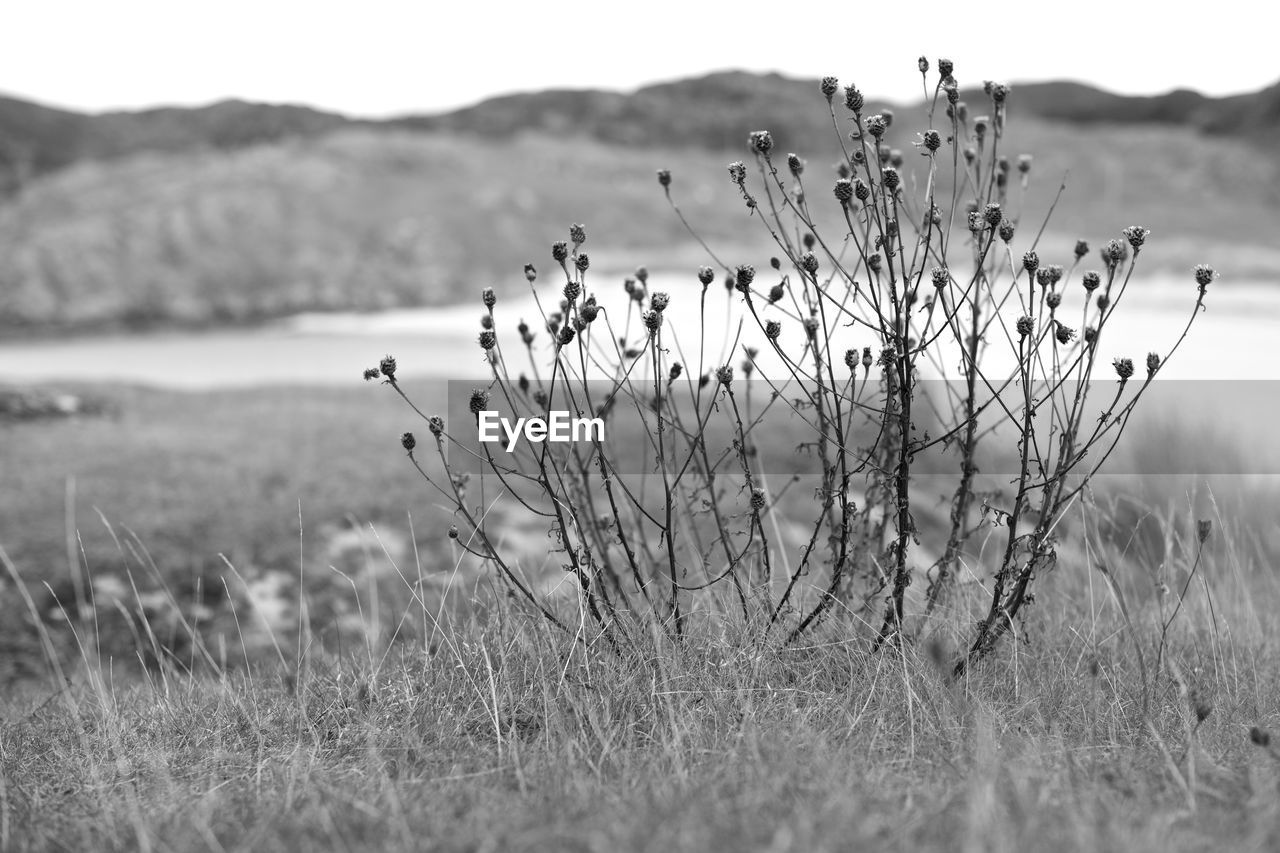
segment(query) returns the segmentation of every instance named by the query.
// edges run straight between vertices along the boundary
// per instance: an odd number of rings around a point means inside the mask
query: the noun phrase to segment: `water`
[[[281,384],[351,385],[359,383],[361,371],[388,353],[395,354],[405,378],[484,378],[489,371],[476,339],[483,309],[477,296],[471,304],[444,308],[408,309],[368,314],[302,314],[256,329],[78,337],[73,339],[0,343],[0,383],[125,382],[189,390]],[[1203,312],[1176,357],[1162,370],[1161,379],[1280,379],[1280,363],[1272,348],[1280,330],[1280,286],[1259,284],[1213,284]],[[1153,278],[1133,282],[1100,347],[1104,364],[1119,355],[1133,358],[1140,374],[1147,351],[1166,352],[1182,331],[1194,302],[1196,287],[1189,275],[1178,280]],[[692,368],[698,363],[698,285],[688,277],[652,276],[649,289],[672,294],[666,334],[672,357]],[[736,337],[743,306],[736,293],[731,300],[718,283],[709,290],[702,362],[708,370],[722,362],[727,341]],[[513,327],[521,317],[539,330],[541,313],[531,296],[503,298],[497,307],[498,329],[513,372],[529,369]],[[628,325],[628,303],[615,277],[595,279],[608,282],[597,291],[617,334]],[[784,368],[770,357],[761,332],[748,319],[739,340],[763,351],[761,366],[764,372],[782,376]],[[866,329],[843,330],[838,349],[874,343]],[[993,330],[991,355],[996,373],[1008,360],[1002,334]],[[1079,320],[1078,291],[1059,316],[1074,326]],[[797,348],[802,331],[784,321],[784,342]],[[596,332],[594,343],[601,355],[610,355],[607,332]],[[629,317],[632,340],[638,340],[638,318],[633,310]],[[540,286],[548,301],[558,298],[550,285]]]

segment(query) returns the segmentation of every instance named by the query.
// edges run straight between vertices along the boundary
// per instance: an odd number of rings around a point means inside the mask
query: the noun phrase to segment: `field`
[[[1169,484],[1123,490],[1137,500],[1099,498],[1097,514],[1082,526],[1092,544],[1051,575],[1020,637],[958,681],[945,668],[969,625],[960,605],[919,642],[872,655],[832,626],[793,646],[757,648],[705,613],[680,648],[661,635],[631,637],[636,650],[620,659],[601,646],[588,650],[529,617],[478,574],[447,596],[437,579],[459,573],[441,532],[445,522],[394,445],[406,412],[384,388],[347,391],[278,389],[193,395],[128,388],[95,388],[107,415],[3,426],[4,641],[8,681],[0,740],[0,850],[117,849],[765,850],[920,849],[1269,850],[1279,842],[1280,752],[1263,742],[1280,724],[1280,654],[1272,614],[1280,596],[1264,534],[1275,524],[1246,492],[1213,496]],[[65,533],[70,519],[98,597],[113,589],[102,577],[129,578],[117,601],[76,617]],[[225,613],[212,589],[222,575],[235,622],[199,624],[197,604]],[[1162,675],[1152,675],[1161,626],[1183,590],[1187,598],[1169,632]],[[272,599],[236,592],[275,572],[292,580]],[[14,572],[28,580],[41,630],[12,585]],[[67,678],[60,690],[46,687],[47,649]],[[1196,572],[1196,517],[1213,521]],[[173,609],[222,642],[193,641]],[[407,594],[404,575],[437,598]],[[396,573],[377,568],[397,553]],[[406,543],[410,512],[416,547]]]

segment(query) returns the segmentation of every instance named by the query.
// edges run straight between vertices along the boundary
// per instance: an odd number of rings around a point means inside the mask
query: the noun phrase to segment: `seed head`
[[[444,422],[442,418],[438,416],[431,416],[428,420],[428,426],[429,430],[434,437],[439,438],[442,436],[444,429]]]
[[[1205,289],[1217,276],[1216,271],[1210,266],[1206,264],[1199,264],[1194,269],[1195,278],[1199,286],[1200,292],[1203,293]]]
[[[647,283],[649,273],[648,268],[643,265],[636,267],[634,274],[636,279],[642,283]]]
[[[812,252],[806,252],[800,258],[800,265],[803,270],[811,275],[816,274],[819,268],[819,263],[816,255]]]
[[[584,322],[589,324],[597,318],[601,309],[595,302],[587,301],[579,310],[581,318]]]
[[[723,365],[716,370],[716,377],[719,383],[724,386],[728,386],[732,383],[733,377],[733,368],[729,365]]]
[[[1097,336],[1097,328],[1089,326],[1085,328],[1083,336],[1086,343],[1091,345],[1096,342]]]
[[[482,292],[482,301],[485,307],[489,309],[492,309],[496,303],[496,296],[493,287],[485,287]]]
[[[1132,359],[1126,358],[1117,358],[1112,362],[1116,372],[1121,382],[1127,381],[1134,374],[1134,365]]]
[[[776,341],[780,335],[782,328],[780,322],[773,320],[768,320],[765,325],[764,332],[767,339],[771,341]]]
[[[396,377],[397,365],[395,358],[391,355],[387,355],[380,361],[379,368],[380,372],[390,381],[395,382]]]
[[[669,371],[669,381],[673,382],[681,376],[683,371],[683,367],[681,363],[677,362],[672,365]]]
[[[942,143],[942,138],[940,133],[935,130],[931,129],[924,132],[922,136],[922,142],[927,151],[934,152],[938,151]]]
[[[1011,242],[1015,233],[1015,226],[1009,220],[1002,220],[999,226],[999,235],[1002,241],[1007,244]]]
[[[803,244],[807,250],[812,250],[816,243],[816,236],[811,232],[806,232],[803,236],[802,240]]]
[[[480,316],[480,322],[481,328],[486,330],[494,328],[494,320],[492,314],[485,313]]]
[[[847,109],[856,114],[861,113],[865,103],[863,95],[856,86],[850,85],[845,87],[845,104]]]
[[[758,155],[767,156],[773,148],[773,141],[770,132],[765,130],[751,132],[748,141],[750,149]]]
[[[1034,330],[1034,319],[1028,315],[1022,315],[1016,322],[1016,328],[1021,339],[1031,335]]]
[[[874,253],[867,257],[868,268],[874,273],[879,273],[882,268],[882,260],[879,253]]]
[[[1053,279],[1051,269],[1047,267],[1041,267],[1036,273],[1036,282],[1042,287],[1048,287],[1052,285]]]
[[[1150,232],[1147,228],[1135,225],[1124,228],[1122,232],[1124,236],[1136,253],[1143,245]]]
[[[871,348],[870,346],[865,346],[863,350],[862,358],[861,362],[864,369],[869,369],[873,363],[873,358]]]
[[[811,339],[815,338],[820,327],[819,321],[814,316],[809,316],[804,319],[803,324],[806,334]]]
[[[469,401],[469,409],[471,413],[477,415],[488,407],[489,399],[489,395],[487,390],[477,388],[472,390]]]
[[[735,161],[729,164],[728,169],[731,179],[736,185],[742,187],[746,178],[746,172],[745,165],[740,161]]]
[[[381,375],[379,368],[366,368],[363,372],[363,377],[366,382],[377,378]]]
[[[560,264],[564,263],[568,256],[568,244],[564,241],[556,241],[552,246],[552,254],[553,260]]]
[[[1085,240],[1081,239],[1076,241],[1074,252],[1077,261],[1083,258],[1089,251],[1089,245]]]
[[[585,253],[579,253],[575,259],[575,266],[579,272],[586,272],[590,265],[589,256]]]
[[[657,177],[659,184],[664,188],[671,186],[672,176],[670,170],[665,169],[657,170]]]
[[[848,205],[854,194],[854,190],[852,182],[847,178],[837,179],[833,187],[833,193],[836,199],[840,201],[842,205]]]
[[[766,497],[763,489],[756,488],[752,491],[750,499],[750,505],[753,513],[758,514],[764,509],[766,502]]]
[[[1212,520],[1197,520],[1197,538],[1199,543],[1203,544],[1210,537],[1212,530]]]
[[[743,293],[747,293],[754,279],[755,273],[755,269],[753,265],[747,264],[737,266],[735,275],[736,279],[735,284],[736,289]]]
[[[668,294],[664,292],[653,293],[650,302],[652,309],[658,312],[664,311],[669,304],[670,298]]]
[[[699,268],[697,276],[704,288],[710,285],[710,283],[714,280],[715,274],[714,270],[710,267],[704,265]]]
[[[491,330],[483,330],[479,336],[479,345],[486,351],[492,350],[496,345],[496,334]]]
[[[585,226],[579,223],[576,223],[570,226],[569,230],[570,240],[574,243],[575,247],[584,243],[586,239]]]
[[[883,137],[889,125],[889,121],[883,113],[868,117],[864,122],[865,130],[877,141]]]
[[[900,186],[900,176],[896,168],[888,167],[883,170],[882,179],[885,187],[891,194]]]
[[[1127,250],[1122,242],[1116,238],[1108,241],[1103,251],[1104,260],[1106,261],[1109,268],[1115,266],[1127,256]]]
[[[563,289],[564,298],[570,303],[575,302],[581,292],[581,285],[577,282],[570,281],[566,283]],[[585,255],[580,255],[579,258],[585,257]]]
[[[1061,303],[1062,298],[1061,293],[1055,291],[1047,294],[1046,299],[1046,303],[1051,311],[1056,309]]]
[[[954,69],[954,64],[952,60],[945,58],[938,58],[937,64],[939,75],[943,78],[952,77]]]
[[[1100,294],[1097,298],[1097,305],[1100,311],[1105,312],[1110,305],[1110,298],[1105,294]]]
[[[793,176],[799,177],[804,172],[805,162],[799,156],[794,153],[790,153],[787,158],[788,166]]]
[[[975,118],[973,124],[975,135],[980,139],[984,137],[990,123],[990,116],[983,115]]]
[[[1062,345],[1066,345],[1074,338],[1076,334],[1075,330],[1058,322],[1055,333],[1057,341]]]
[[[1091,270],[1084,273],[1082,279],[1082,283],[1085,289],[1090,293],[1097,289],[1101,284],[1101,277],[1099,272]]]
[[[955,113],[955,107],[959,101],[959,90],[955,85],[947,84],[942,87],[948,103],[947,113],[948,117],[954,117]]]
[[[768,297],[769,302],[772,304],[776,303],[782,299],[785,294],[785,287],[781,282],[771,287]]]
[[[642,316],[642,320],[645,327],[648,330],[650,337],[655,336],[661,327],[663,320],[663,315],[657,311],[651,310],[645,312]]]
[[[854,183],[854,196],[860,201],[865,203],[870,196],[870,187],[860,178],[855,178]]]
[[[984,217],[988,224],[994,227],[999,226],[1003,219],[1003,214],[1000,204],[996,203],[988,203],[984,209]]]
[[[1018,163],[1017,167],[1019,172],[1024,175],[1028,174],[1031,169],[1033,158],[1031,154],[1023,154],[1018,156]]]
[[[447,532],[448,538],[452,540],[457,540],[459,537],[459,531],[456,525],[451,525]]]
[[[412,432],[404,432],[401,437],[401,444],[405,451],[412,454],[416,446],[416,440]]]
[[[1156,352],[1149,352],[1146,358],[1146,362],[1147,374],[1150,379],[1158,370],[1161,364],[1161,358]]]
[[[824,76],[821,81],[820,86],[822,94],[828,102],[831,102],[835,94],[838,90],[838,78],[831,76]]]

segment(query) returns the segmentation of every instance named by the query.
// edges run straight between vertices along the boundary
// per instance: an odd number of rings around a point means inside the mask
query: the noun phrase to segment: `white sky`
[[[699,4],[692,0],[563,0],[554,4],[449,0],[351,3],[225,0],[216,3],[181,0],[10,0],[4,13],[5,43],[0,51],[0,91],[58,106],[92,110],[203,103],[229,97],[308,104],[365,116],[441,110],[502,93],[557,87],[630,89],[648,83],[736,67],[812,78],[830,73],[859,84],[871,97],[909,98],[920,90],[914,66],[917,55],[951,57],[962,86],[987,78],[1017,81],[1072,78],[1124,93],[1153,93],[1184,86],[1217,95],[1257,89],[1280,80],[1280,64],[1274,52],[1275,21],[1262,4],[1228,0],[1194,4],[1083,0],[1056,3],[896,0]]]

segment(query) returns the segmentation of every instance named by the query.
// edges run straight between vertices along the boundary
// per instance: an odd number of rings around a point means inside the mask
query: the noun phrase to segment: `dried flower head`
[[[835,181],[833,188],[833,194],[838,201],[843,205],[848,205],[854,194],[854,190],[852,182],[847,178],[840,178]]]
[[[889,123],[884,114],[878,114],[871,116],[864,120],[864,125],[867,133],[877,140],[881,139],[887,130]]]
[[[477,415],[481,412],[486,410],[489,402],[489,395],[486,389],[477,388],[472,390],[469,401],[469,409],[471,413]]]
[[[571,281],[566,283],[563,289],[564,298],[571,304],[576,301],[581,292],[581,285],[577,282]],[[579,257],[585,257],[580,255]]]
[[[569,230],[570,240],[574,243],[575,247],[584,243],[586,239],[585,226],[579,223],[575,223],[570,226]]]
[[[710,285],[710,283],[714,280],[715,274],[714,270],[710,267],[704,265],[699,268],[697,276],[704,288]]]
[[[646,329],[651,337],[656,336],[663,323],[663,315],[657,311],[651,310],[643,313],[642,317],[642,321]]]
[[[745,164],[740,161],[735,161],[729,164],[728,169],[731,179],[735,184],[741,187],[744,183],[746,178],[746,171]]]
[[[562,348],[570,344],[573,340],[575,336],[575,329],[567,325],[560,329],[557,338],[557,345]]]
[[[385,355],[379,363],[379,369],[382,375],[392,382],[396,380],[397,363],[394,357],[390,355]]]
[[[807,336],[811,339],[815,339],[820,326],[818,319],[812,316],[809,316],[803,319],[803,326]]]
[[[597,319],[600,309],[597,303],[588,301],[578,310],[583,321],[588,324]]]
[[[1055,332],[1056,340],[1062,345],[1067,345],[1074,338],[1076,334],[1075,330],[1058,322]]]
[[[776,303],[784,297],[786,291],[783,283],[779,282],[771,287],[768,296],[768,300],[771,304]]]
[[[579,253],[575,259],[575,267],[580,272],[586,272],[590,265],[589,256],[585,253]]]
[[[931,279],[934,287],[940,289],[944,287],[949,283],[950,277],[949,270],[944,267],[934,267],[931,271]]]
[[[1116,358],[1113,362],[1114,368],[1121,382],[1124,382],[1131,378],[1134,372],[1134,365],[1132,359],[1126,358]]]
[[[1021,339],[1031,335],[1034,331],[1034,321],[1032,317],[1028,315],[1022,315],[1016,322],[1016,329]]]
[[[856,114],[861,113],[865,103],[863,95],[856,86],[850,85],[845,87],[845,105],[847,109]]]
[[[1062,298],[1061,293],[1055,291],[1047,294],[1046,297],[1046,304],[1051,311],[1055,310],[1061,303]]]
[[[729,365],[723,365],[716,370],[716,377],[719,383],[724,386],[728,386],[732,383],[733,377],[733,368]]]
[[[799,258],[800,267],[806,272],[812,275],[817,273],[819,267],[819,263],[816,255],[812,252],[806,252]]]
[[[363,377],[366,382],[377,378],[381,375],[379,368],[366,368],[363,372]]]
[[[1206,519],[1197,521],[1197,538],[1199,543],[1202,544],[1207,541],[1212,531],[1212,520]]]
[[[770,132],[766,130],[753,131],[749,135],[748,142],[750,150],[759,155],[766,156],[770,153],[773,147],[773,140]]]
[[[1082,283],[1087,292],[1091,292],[1097,289],[1101,284],[1101,276],[1099,272],[1091,270],[1085,272],[1082,277]]]
[[[670,298],[668,294],[664,292],[657,292],[652,295],[650,302],[652,309],[659,312],[663,312],[669,304]]]
[[[400,441],[403,448],[410,454],[412,454],[416,446],[416,440],[412,432],[406,432],[402,434]]]
[[[788,167],[793,176],[799,177],[803,173],[805,166],[805,161],[794,153],[789,153],[787,157]]]
[[[975,117],[973,124],[974,134],[980,139],[984,137],[990,124],[990,117],[985,115]]]
[[[882,172],[882,180],[885,187],[891,194],[900,186],[900,176],[896,168],[892,167],[886,167]]]
[[[755,276],[755,269],[753,265],[745,264],[737,267],[735,273],[735,281],[734,285],[736,289],[744,294],[748,292]]]
[[[1201,292],[1203,293],[1206,287],[1216,278],[1217,274],[1215,270],[1210,266],[1206,264],[1199,264],[1194,269],[1195,278],[1199,286]]]
[[[431,416],[428,420],[428,426],[429,430],[434,437],[439,438],[442,436],[445,424],[443,419],[438,416]]]
[[[924,132],[921,137],[921,144],[931,153],[939,150],[942,143],[942,139],[941,135],[937,130],[929,129]]]
[[[997,227],[1003,219],[1003,215],[1001,205],[997,203],[988,203],[984,209],[984,217],[987,223],[993,227]]]
[[[821,81],[820,88],[823,95],[828,102],[831,102],[838,89],[838,78],[834,76],[824,76]]]
[[[863,350],[862,359],[862,364],[864,369],[868,369],[872,366],[873,362],[872,350],[870,346],[866,346]]]
[[[954,69],[954,64],[952,60],[947,58],[939,58],[937,61],[939,75],[943,78],[952,77]]]
[[[1084,339],[1087,344],[1092,344],[1096,342],[1097,338],[1097,328],[1090,326],[1085,328],[1083,335]]]
[[[844,358],[844,362],[850,371],[856,371],[859,361],[859,354],[857,348],[847,349]]]
[[[1150,230],[1144,227],[1135,225],[1124,228],[1122,232],[1123,235],[1136,252],[1142,247],[1145,241],[1146,237],[1150,234]]]
[[[1015,226],[1007,219],[1001,221],[998,231],[1001,240],[1007,244],[1011,242],[1015,234]]]
[[[483,330],[479,336],[479,345],[486,351],[492,350],[496,345],[496,334],[491,330]]]
[[[1033,159],[1032,155],[1028,154],[1021,154],[1018,158],[1018,162],[1017,167],[1019,172],[1024,175],[1028,174],[1031,170]]]
[[[665,169],[657,170],[657,178],[660,185],[664,188],[666,188],[670,186],[672,180],[672,176],[670,170]]]
[[[552,258],[558,263],[563,264],[566,260],[568,256],[568,244],[564,241],[556,241],[552,246]]]
[[[757,488],[752,490],[750,501],[750,505],[753,513],[758,514],[763,510],[766,504],[766,497],[763,489]]]
[[[1158,370],[1161,365],[1161,357],[1156,352],[1149,352],[1146,358],[1147,377],[1152,377]]]
[[[770,320],[765,323],[764,333],[767,339],[771,341],[776,341],[780,335],[782,328],[780,323],[774,320]]]
[[[1076,241],[1074,252],[1077,261],[1083,258],[1089,251],[1089,245],[1085,240],[1081,239]]]

